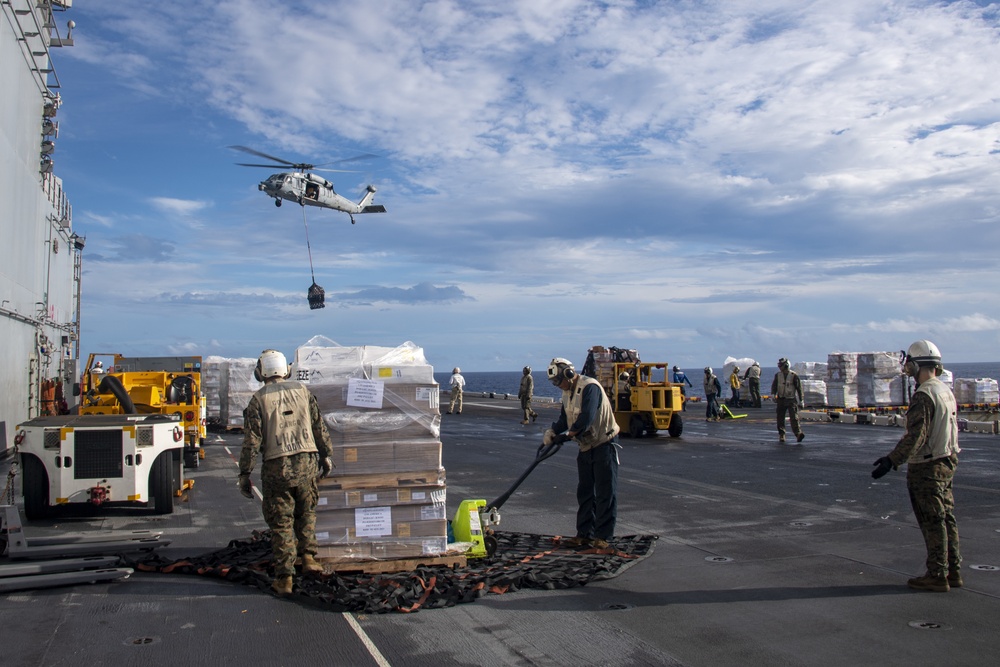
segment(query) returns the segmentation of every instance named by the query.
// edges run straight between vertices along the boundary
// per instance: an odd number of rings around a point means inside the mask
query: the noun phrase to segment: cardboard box
[[[318,511],[374,506],[416,504],[446,504],[446,488],[442,485],[425,485],[421,486],[404,486],[383,488],[329,489],[321,488],[317,507]]]
[[[317,512],[316,531],[317,541],[321,544],[377,543],[391,542],[397,538],[426,537],[447,537],[446,507],[442,504],[422,505],[382,506],[334,510]]]
[[[421,471],[405,471],[397,473],[345,474],[338,470],[334,470],[332,474],[326,478],[319,481],[319,487],[321,494],[326,490],[345,489],[364,489],[396,486],[401,487],[428,486],[445,486],[446,474],[444,468],[438,468],[433,470]]]

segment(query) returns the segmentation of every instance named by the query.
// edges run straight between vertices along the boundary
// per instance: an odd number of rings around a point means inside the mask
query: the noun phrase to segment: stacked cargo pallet
[[[792,369],[800,378],[802,383],[803,397],[804,404],[808,406],[823,406],[827,404],[826,378],[828,364],[824,362],[797,362],[792,365]]]
[[[906,380],[899,363],[899,353],[885,352],[870,352],[857,354],[857,364],[858,404],[862,407],[876,407],[906,404],[905,392]]]
[[[220,356],[207,356],[203,361],[201,374],[202,384],[202,392],[206,398],[206,418],[209,424],[215,424],[220,422],[221,408],[221,395],[220,390],[221,380],[225,358]]]
[[[857,369],[858,353],[832,353],[828,355],[826,384],[827,404],[831,407],[850,409],[848,408],[858,408]]]
[[[244,425],[243,413],[254,393],[264,385],[253,377],[257,359],[253,358],[227,358],[222,362],[219,385],[220,405],[219,420],[222,426],[228,430],[242,429]]]
[[[432,556],[447,552],[446,488],[445,471],[441,463],[439,388],[420,348],[408,342],[399,347],[344,347],[314,339],[296,351],[293,377],[307,385],[316,397],[333,441],[334,472],[320,483],[316,529],[320,558],[341,560],[396,559]]]

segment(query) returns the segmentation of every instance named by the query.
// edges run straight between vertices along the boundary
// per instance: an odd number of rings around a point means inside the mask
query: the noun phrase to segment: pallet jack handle
[[[503,494],[486,506],[487,511],[499,510],[502,506],[517,489],[520,485],[530,474],[538,464],[556,454],[559,450],[564,442],[570,439],[566,434],[561,434],[556,436],[555,440],[550,444],[540,444],[537,450],[535,459],[510,488]]]

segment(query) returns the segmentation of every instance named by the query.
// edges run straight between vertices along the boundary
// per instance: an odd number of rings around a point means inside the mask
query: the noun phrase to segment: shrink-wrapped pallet
[[[827,405],[827,397],[826,384],[825,380],[805,379],[801,381],[803,394],[803,401],[806,406],[823,406]]]
[[[241,429],[245,426],[243,413],[254,393],[264,385],[254,377],[257,360],[253,358],[228,358],[223,362],[220,380],[220,420],[223,426],[228,429]]]
[[[332,460],[336,466],[331,475],[320,482],[317,528],[320,557],[358,559],[419,557],[439,554],[447,550],[446,492],[445,473],[441,460],[439,388],[420,347],[408,342],[396,347],[365,346],[343,347],[323,337],[315,337],[296,350],[293,377],[304,383],[316,397],[333,442]]]
[[[828,366],[827,362],[804,361],[802,362],[796,362],[792,364],[791,369],[799,375],[800,379],[805,380],[821,380],[825,382],[827,375],[827,370]]]
[[[869,352],[857,354],[857,368],[858,402],[861,407],[872,407],[905,404],[903,392],[905,384],[899,363],[899,354],[891,352]]]
[[[852,384],[856,381],[858,354],[854,353],[837,352],[828,355],[826,379],[828,383],[848,384]]]
[[[212,423],[220,422],[221,413],[221,389],[222,369],[226,358],[212,355],[207,357],[203,360],[201,372],[202,390],[206,400],[206,419]]]
[[[858,407],[857,385],[838,382],[832,382],[828,380],[826,383],[827,401],[827,406],[848,409]]]
[[[979,378],[975,379],[965,378],[955,378],[953,382],[953,390],[957,404],[998,404],[998,381],[990,378]]]

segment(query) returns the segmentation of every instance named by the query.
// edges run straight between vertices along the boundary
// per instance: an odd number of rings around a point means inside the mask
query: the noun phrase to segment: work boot
[[[962,588],[964,584],[963,580],[959,571],[955,570],[950,572],[947,576],[947,581],[950,588]]]
[[[608,541],[604,539],[600,538],[595,538],[590,541],[590,545],[595,548],[600,549],[604,549],[610,546]]]
[[[561,540],[561,544],[566,546],[573,547],[577,547],[582,546],[588,543],[590,539],[579,536],[574,537]]]
[[[911,588],[916,590],[936,592],[948,592],[950,588],[948,580],[945,576],[934,576],[927,572],[924,576],[909,579],[907,585]]]
[[[779,443],[783,443],[786,441],[785,436],[784,434],[779,434]]]
[[[801,443],[804,440],[805,436],[803,432],[799,432],[796,437],[797,442]]]
[[[520,424],[524,425],[528,425],[529,423],[530,422],[526,419],[520,422]]]
[[[304,554],[302,557],[302,573],[311,573],[322,574],[324,571],[323,565],[316,561],[314,556],[310,554]]]
[[[291,575],[287,576],[277,577],[272,584],[272,589],[278,596],[286,596],[291,595],[293,586],[293,579]]]
[[[537,420],[538,414],[533,412],[531,416],[532,423],[533,422],[535,422]]]

